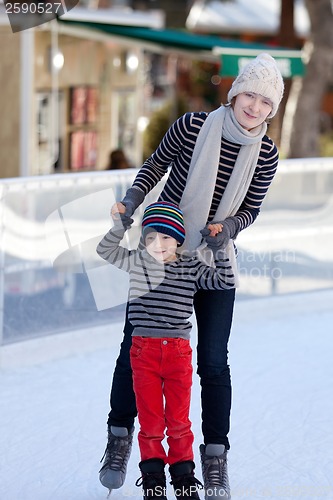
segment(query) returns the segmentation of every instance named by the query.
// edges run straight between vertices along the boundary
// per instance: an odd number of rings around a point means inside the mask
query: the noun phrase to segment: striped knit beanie
[[[161,233],[168,235],[176,239],[179,244],[182,245],[185,239],[185,230],[182,212],[177,205],[169,202],[164,202],[162,201],[153,203],[146,207],[143,216],[142,222],[143,236],[145,236],[149,229]]]

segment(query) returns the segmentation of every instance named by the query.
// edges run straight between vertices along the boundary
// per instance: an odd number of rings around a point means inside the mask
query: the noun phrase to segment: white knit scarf
[[[206,245],[201,243],[202,238],[200,232],[205,226],[208,218],[214,192],[221,153],[221,137],[233,143],[241,145],[233,170],[214,217],[215,221],[222,221],[227,217],[235,214],[243,201],[250,185],[256,167],[261,146],[261,141],[267,130],[266,121],[250,131],[243,128],[236,119],[232,107],[222,106],[209,114],[198,135],[191,160],[185,189],[180,204],[184,216],[186,236],[182,249],[192,251],[196,249],[200,252]],[[226,250],[234,270],[236,286],[238,285],[237,270],[233,241],[230,241]],[[207,263],[207,257],[203,258]],[[209,258],[211,264],[211,256]]]

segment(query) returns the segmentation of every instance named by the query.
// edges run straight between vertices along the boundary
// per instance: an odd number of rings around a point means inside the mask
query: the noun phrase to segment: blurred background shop
[[[144,158],[152,151],[171,122],[186,110],[211,110],[226,100],[226,94],[241,65],[262,50],[270,51],[278,60],[288,88],[282,111],[286,104],[291,84],[302,78],[304,71],[302,48],[309,35],[309,17],[303,2],[295,0],[292,28],[285,14],[281,16],[279,0],[263,3],[257,0],[250,5],[242,0],[206,2],[129,0],[105,2],[81,1],[65,15],[36,27],[13,33],[4,8],[0,1],[0,80],[1,84],[0,105],[4,117],[0,133],[0,177],[10,177],[96,170],[104,169],[111,149],[123,148],[132,166],[140,166]],[[280,144],[283,114],[277,117],[271,127],[271,136]],[[328,101],[323,105],[329,109]]]

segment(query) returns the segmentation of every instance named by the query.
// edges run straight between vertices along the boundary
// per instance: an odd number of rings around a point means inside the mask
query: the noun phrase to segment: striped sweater
[[[146,249],[140,250],[129,250],[119,245],[125,232],[124,228],[112,228],[103,238],[97,246],[97,253],[108,262],[129,273],[130,283],[128,310],[128,317],[134,328],[133,336],[166,337],[175,337],[188,338],[192,326],[189,319],[193,311],[193,300],[195,292],[200,289],[211,290],[219,290],[234,288],[234,279],[232,269],[225,260],[218,260],[215,269],[205,265],[194,256],[189,257],[179,256],[176,261],[160,263],[150,256]]]
[[[145,195],[158,183],[170,167],[170,173],[159,199],[161,201],[167,201],[179,204],[184,191],[189,168],[197,136],[207,116],[205,112],[198,113],[187,113],[181,117],[170,127],[156,151],[144,162],[132,186],[143,191]],[[263,139],[256,169],[250,186],[243,202],[236,214],[239,224],[237,233],[252,224],[258,216],[262,202],[273,179],[277,168],[278,160],[278,150],[271,139],[266,134]],[[207,223],[212,221],[233,169],[239,151],[241,146],[227,141],[222,136],[220,159],[215,189]],[[207,168],[211,167],[207,157]]]

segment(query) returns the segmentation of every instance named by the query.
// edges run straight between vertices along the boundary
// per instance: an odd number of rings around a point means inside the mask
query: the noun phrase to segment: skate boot
[[[101,460],[103,464],[99,472],[99,478],[102,485],[110,490],[120,488],[124,483],[126,475],[127,466],[131,451],[133,438],[134,426],[129,434],[127,428],[123,427],[116,427],[112,426],[108,428],[108,442],[103,456]]]
[[[200,450],[202,469],[202,474],[204,483],[205,495],[205,500],[231,500],[227,464],[227,452],[224,445],[220,444],[209,444],[207,445],[200,445]]]
[[[194,473],[195,464],[191,461],[186,461],[182,462],[173,463],[169,468],[170,475],[172,480],[170,484],[172,484],[174,489],[177,500],[200,500],[198,492],[198,488],[202,489],[202,485],[199,480],[195,478]]]
[[[143,500],[167,500],[166,493],[166,478],[164,470],[165,465],[163,459],[157,459],[153,458],[139,462],[139,467],[141,471],[142,475],[136,482],[136,486],[142,486],[143,494]]]

